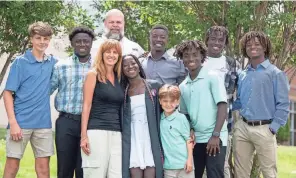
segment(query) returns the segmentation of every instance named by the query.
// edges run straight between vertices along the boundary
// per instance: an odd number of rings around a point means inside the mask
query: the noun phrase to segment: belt
[[[252,126],[257,126],[269,124],[273,121],[271,120],[267,120],[253,121],[249,121],[243,117],[242,116],[243,121],[249,125]]]
[[[64,112],[60,112],[60,116],[71,119],[76,120],[81,120],[81,115],[77,115],[69,113]]]

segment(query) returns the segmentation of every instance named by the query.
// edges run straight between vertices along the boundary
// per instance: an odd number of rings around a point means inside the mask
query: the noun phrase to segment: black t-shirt
[[[120,108],[123,102],[124,98],[124,93],[122,88],[119,83],[119,82],[115,77],[114,83],[114,87],[112,84],[109,80],[106,80],[106,83],[102,83],[97,80],[96,85],[94,91],[92,105],[90,113],[88,125],[88,129],[94,129],[114,131],[121,131],[120,110]]]

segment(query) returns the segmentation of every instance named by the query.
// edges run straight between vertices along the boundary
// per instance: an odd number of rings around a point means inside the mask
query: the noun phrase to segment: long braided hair
[[[151,99],[153,107],[153,113],[156,118],[156,109],[155,102],[153,98],[153,95],[151,91],[151,87],[149,83],[146,80],[146,76],[143,68],[139,60],[135,55],[131,54],[127,54],[122,57],[122,61],[124,61],[126,57],[130,56],[131,57],[133,58],[139,67],[139,74],[141,77],[144,83],[145,87],[149,94],[149,98]],[[122,67],[121,84],[124,89],[124,104],[123,106],[125,110],[126,105],[128,92],[129,86],[129,84],[127,76],[124,75],[123,70],[123,64]],[[163,163],[164,159],[164,158],[162,149],[160,145],[159,144],[159,148],[161,153],[161,159]],[[153,93],[156,94],[158,93]]]
[[[248,58],[249,58],[246,52],[246,46],[247,42],[248,42],[253,39],[258,38],[259,41],[263,48],[265,48],[265,57],[270,58],[271,56],[271,51],[272,47],[271,42],[268,36],[262,32],[260,31],[250,31],[245,34],[240,41],[242,55]]]
[[[154,106],[154,102],[150,87],[146,80],[146,76],[143,68],[139,60],[135,55],[131,54],[127,54],[122,57],[122,60],[126,60],[124,59],[129,56],[133,58],[137,64],[139,68],[139,74],[140,76],[143,80],[145,87],[149,93],[149,96],[152,101],[152,102]],[[123,64],[122,66],[121,85],[123,88],[125,92],[124,95],[124,106],[126,103],[126,101],[128,93],[129,86],[128,77],[124,75],[123,70]],[[155,109],[155,105],[153,108]]]
[[[226,47],[229,43],[229,32],[226,27],[222,26],[213,26],[209,28],[206,33],[205,41],[206,45],[208,41],[211,34],[219,32],[223,33],[223,36],[224,34],[226,40],[225,43]]]

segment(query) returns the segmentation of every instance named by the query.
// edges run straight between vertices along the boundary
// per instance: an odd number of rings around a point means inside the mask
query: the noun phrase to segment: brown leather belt
[[[269,124],[273,121],[271,120],[267,120],[253,121],[249,121],[247,120],[243,117],[242,116],[243,121],[249,125],[252,126],[257,126]]]

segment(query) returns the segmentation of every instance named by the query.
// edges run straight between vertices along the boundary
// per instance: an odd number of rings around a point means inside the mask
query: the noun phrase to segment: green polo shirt
[[[186,141],[190,139],[190,125],[185,115],[180,113],[176,110],[175,112],[170,115],[171,116],[166,117],[164,113],[161,114],[160,128],[160,132],[161,140],[164,152],[164,169],[183,169],[186,163],[187,159],[187,148]]]
[[[195,129],[196,143],[207,143],[211,136],[214,130],[216,124],[217,114],[217,104],[220,102],[227,102],[227,96],[225,88],[223,79],[216,72],[207,70],[203,67],[196,78],[192,81],[189,75],[186,78],[180,85],[181,94],[180,107],[180,112],[185,114],[189,114],[191,122],[191,127]],[[228,135],[227,128],[227,122],[226,119],[220,133],[220,138],[222,142],[223,146],[227,146],[227,139]]]

